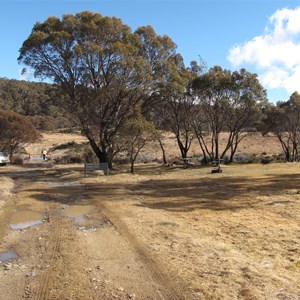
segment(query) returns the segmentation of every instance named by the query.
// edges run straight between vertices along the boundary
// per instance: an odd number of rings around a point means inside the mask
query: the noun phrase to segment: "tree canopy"
[[[285,157],[288,162],[295,162],[299,161],[299,153],[298,149],[299,145],[300,111],[300,93],[294,92],[290,97],[289,101],[283,101],[279,102],[275,105],[269,105],[265,110],[265,118],[263,121],[262,127],[261,129],[264,134],[271,132],[276,135],[282,147]]]
[[[197,107],[198,111],[194,120],[194,128],[205,159],[213,160],[217,160],[224,157],[228,150],[231,151],[229,160],[231,161],[239,143],[250,132],[254,130],[262,108],[266,103],[266,93],[258,80],[257,75],[249,72],[244,69],[232,72],[228,70],[223,70],[220,66],[215,66],[206,73],[200,76],[193,81],[190,88],[190,93],[198,103]],[[219,145],[219,136],[222,131],[227,131],[229,134],[225,148],[221,151]],[[207,136],[209,140],[210,147],[207,146]]]
[[[114,17],[104,17],[96,13],[85,11],[75,15],[65,14],[61,19],[54,17],[50,17],[44,22],[35,24],[30,35],[24,42],[20,50],[19,61],[33,69],[36,77],[49,78],[59,85],[66,96],[63,105],[78,121],[81,125],[82,131],[88,139],[99,160],[111,162],[114,153],[113,140],[134,107],[142,102],[149,103],[156,98],[159,93],[178,77],[178,73],[183,66],[183,61],[180,55],[176,53],[176,46],[168,36],[158,36],[151,26],[140,27],[134,32],[125,24],[121,20]]]
[[[128,154],[130,159],[131,169],[131,173],[134,173],[134,165],[138,155],[143,147],[149,142],[153,141],[156,137],[157,134],[156,129],[153,123],[148,121],[139,113],[136,114],[129,119],[125,121],[124,125],[120,131],[120,134],[118,138],[119,146],[125,150]]]

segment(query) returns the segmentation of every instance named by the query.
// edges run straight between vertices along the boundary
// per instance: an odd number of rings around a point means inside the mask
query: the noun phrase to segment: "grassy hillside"
[[[50,157],[58,162],[69,162],[61,158],[73,158],[72,162],[82,162],[87,158],[92,160],[94,156],[86,138],[79,133],[55,133],[43,133],[43,137],[41,141],[27,146],[26,151],[31,155],[39,156],[43,148],[47,149]],[[238,157],[244,162],[243,160],[249,160],[249,157],[256,158],[256,163],[262,156],[267,157],[277,157],[283,152],[277,138],[271,135],[263,136],[259,133],[256,133],[245,138],[241,143],[237,151]],[[142,150],[139,156],[138,162],[147,162],[156,161],[161,162],[162,158],[161,150],[157,142],[151,142]],[[180,152],[175,139],[173,135],[169,134],[165,134],[164,141],[166,152],[169,162],[172,162],[180,157]],[[197,140],[194,140],[188,155],[194,158],[196,162],[200,159],[201,153]],[[226,133],[221,135],[221,150],[224,146],[226,141]],[[120,161],[127,161],[123,158],[119,158]]]

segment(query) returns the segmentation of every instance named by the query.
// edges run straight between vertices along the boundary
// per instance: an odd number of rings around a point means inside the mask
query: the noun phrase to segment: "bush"
[[[70,149],[68,148],[73,148],[78,145],[75,141],[71,141],[63,144],[55,145],[51,148],[51,151],[59,150]]]
[[[30,119],[32,123],[35,127],[36,129],[44,131],[51,131],[55,129],[55,127],[54,118],[49,116],[32,116],[34,117],[30,117]]]
[[[139,153],[136,160],[137,163],[148,163],[152,162],[156,160],[156,155],[154,154],[149,154]]]
[[[19,150],[19,154],[22,155],[28,155],[29,154],[24,147],[21,147]]]
[[[13,164],[20,165],[24,165],[24,160],[23,158],[19,156],[15,156],[14,158],[13,156],[11,163]]]
[[[83,163],[84,162],[82,158],[83,157],[75,156],[71,156],[69,159],[69,161],[71,164],[76,163]]]
[[[64,156],[57,158],[54,159],[54,162],[58,164],[67,164],[82,163],[84,162],[83,158],[79,156],[71,155],[64,155]]]
[[[117,165],[125,165],[130,163],[130,157],[125,155],[120,154],[116,156],[115,157],[113,161],[113,163],[115,163]]]
[[[60,117],[56,117],[54,120],[54,122],[56,129],[64,129],[68,128],[70,131],[69,127],[70,129],[73,125],[74,126],[73,122],[71,122],[68,118],[61,116]]]
[[[83,159],[84,161],[88,163],[92,163],[100,161],[99,160],[95,154],[90,148],[86,148],[85,150],[84,148]]]
[[[263,155],[260,160],[261,163],[264,164],[268,164],[274,161],[274,158],[270,155]]]
[[[286,157],[284,153],[279,153],[281,154],[278,154],[276,159],[279,161],[286,161]]]
[[[242,164],[253,163],[255,159],[255,155],[254,154],[244,153],[239,153],[234,155],[233,162]]]

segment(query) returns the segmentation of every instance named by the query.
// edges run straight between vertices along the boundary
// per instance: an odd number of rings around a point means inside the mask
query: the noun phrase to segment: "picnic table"
[[[214,167],[211,171],[211,173],[222,173],[221,165],[221,161],[223,161],[223,159],[216,159],[216,160],[212,162]]]

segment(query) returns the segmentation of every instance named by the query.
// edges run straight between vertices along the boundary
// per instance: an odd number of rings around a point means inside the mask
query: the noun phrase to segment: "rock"
[[[274,268],[274,264],[271,262],[266,261],[262,263],[261,266],[266,269],[273,269]]]
[[[202,297],[205,295],[201,292],[200,291],[193,293],[198,297]]]
[[[26,265],[23,265],[19,266],[20,270],[24,271],[25,269],[26,271],[27,267]]]
[[[27,274],[26,273],[26,277],[35,277],[36,275],[37,274],[33,271],[31,272]]]
[[[176,249],[180,246],[179,245],[178,243],[173,241],[170,246],[172,249]]]
[[[12,264],[10,263],[4,263],[3,267],[4,265],[4,270],[11,270],[12,266]]]

